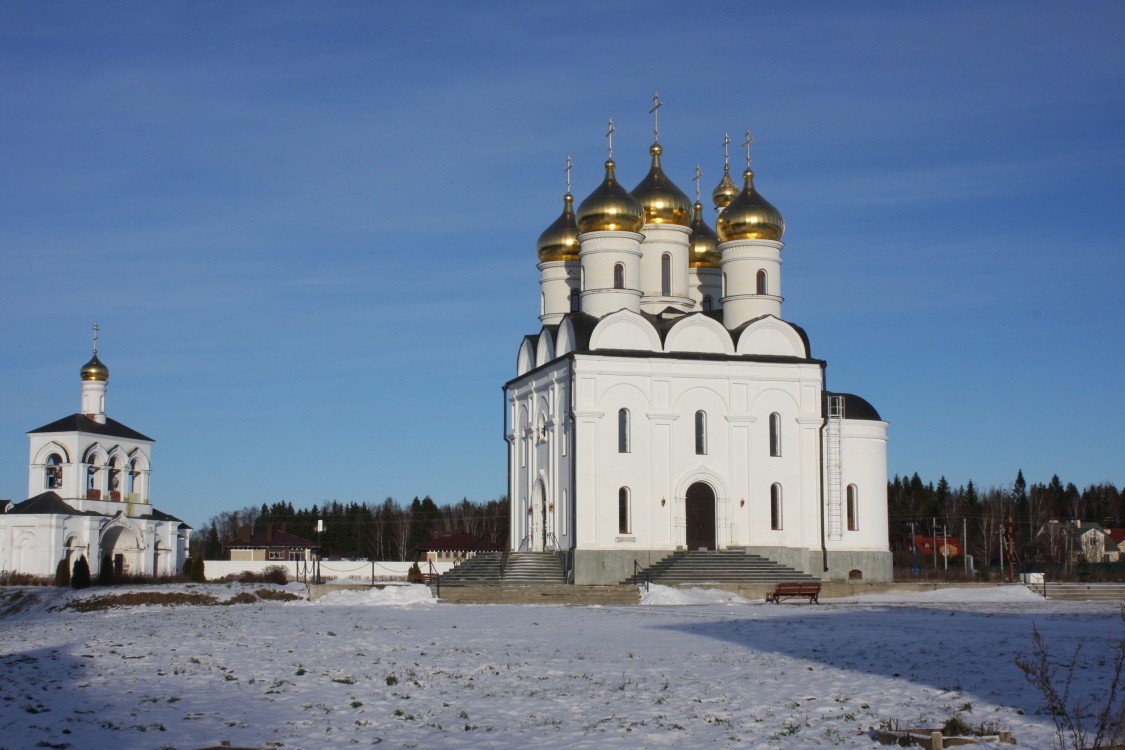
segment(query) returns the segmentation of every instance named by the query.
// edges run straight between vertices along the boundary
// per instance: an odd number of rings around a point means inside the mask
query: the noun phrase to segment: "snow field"
[[[1032,622],[1062,654],[1085,637],[1078,688],[1087,691],[1098,687],[1110,644],[1122,636],[1120,617],[1114,604],[1046,602],[1016,586],[972,595],[974,601],[943,601],[948,592],[906,595],[904,604],[839,600],[820,605],[739,603],[723,592],[653,588],[639,607],[483,606],[437,604],[422,586],[400,586],[372,592],[342,592],[309,602],[173,608],[152,606],[83,613],[35,608],[0,620],[0,748],[198,748],[229,740],[233,746],[303,748],[364,746],[525,748],[682,747],[878,747],[868,732],[884,720],[939,725],[959,710],[970,723],[992,721],[1012,730],[1022,747],[1049,748],[1055,731],[1038,695],[1013,664],[1014,655],[1029,651]]]

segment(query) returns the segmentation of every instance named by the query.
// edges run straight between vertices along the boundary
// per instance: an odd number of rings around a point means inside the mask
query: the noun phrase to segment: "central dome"
[[[573,206],[573,196],[568,191],[564,197],[564,211],[540,236],[537,245],[538,255],[540,262],[567,261],[574,261],[579,259],[578,229]]]
[[[745,183],[744,188],[720,214],[717,220],[718,236],[722,242],[750,239],[779,241],[784,233],[784,221],[779,211],[756,191],[753,184],[754,171],[747,169],[744,173]]]
[[[582,201],[577,212],[577,224],[580,232],[612,231],[638,232],[644,224],[644,211],[639,201],[617,182],[615,175],[615,162],[610,159],[605,162],[606,175],[601,185]]]
[[[662,147],[655,142],[651,147],[652,163],[650,170],[646,176],[632,191],[635,198],[640,201],[644,212],[644,223],[649,224],[675,224],[688,227],[690,220],[690,202],[686,195],[669,179],[663,171],[660,162]]]

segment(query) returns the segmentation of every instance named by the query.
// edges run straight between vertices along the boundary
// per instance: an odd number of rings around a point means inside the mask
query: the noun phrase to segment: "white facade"
[[[28,500],[5,508],[0,515],[0,570],[46,576],[54,575],[59,560],[66,559],[71,564],[83,555],[96,576],[103,559],[108,558],[117,571],[136,575],[177,575],[186,559],[189,527],[179,520],[152,507],[150,497],[152,439],[106,416],[104,403],[109,370],[97,360],[96,354],[82,371],[81,411],[29,432]]]
[[[578,311],[565,312],[560,299],[538,334],[525,337],[518,352],[516,377],[505,385],[512,549],[564,551],[576,583],[615,583],[676,550],[742,548],[826,579],[889,580],[891,574],[886,497],[886,423],[863,398],[825,391],[825,362],[812,357],[804,331],[781,318],[781,219],[776,210],[757,195],[749,173],[745,190],[726,209],[727,237],[720,226],[721,263],[689,270],[685,228],[644,222],[639,236],[599,230],[582,211],[603,199],[596,190],[578,211],[581,272]],[[704,303],[699,281],[705,279],[713,292],[722,273],[722,291]],[[759,228],[770,221],[773,235]]]

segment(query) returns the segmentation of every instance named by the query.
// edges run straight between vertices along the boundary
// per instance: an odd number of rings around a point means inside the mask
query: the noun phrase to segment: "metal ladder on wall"
[[[826,429],[826,448],[827,460],[826,471],[828,515],[828,538],[836,542],[842,538],[842,455],[841,441],[842,421],[844,417],[844,397],[840,395],[829,395]]]

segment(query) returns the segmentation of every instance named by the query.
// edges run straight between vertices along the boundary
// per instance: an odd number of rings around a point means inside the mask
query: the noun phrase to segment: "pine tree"
[[[60,587],[69,587],[71,582],[71,567],[66,558],[62,558],[59,562],[56,568],[55,577],[55,586]]]
[[[91,586],[91,577],[89,565],[84,555],[80,557],[74,564],[71,577],[71,587],[75,589],[83,589]]]

